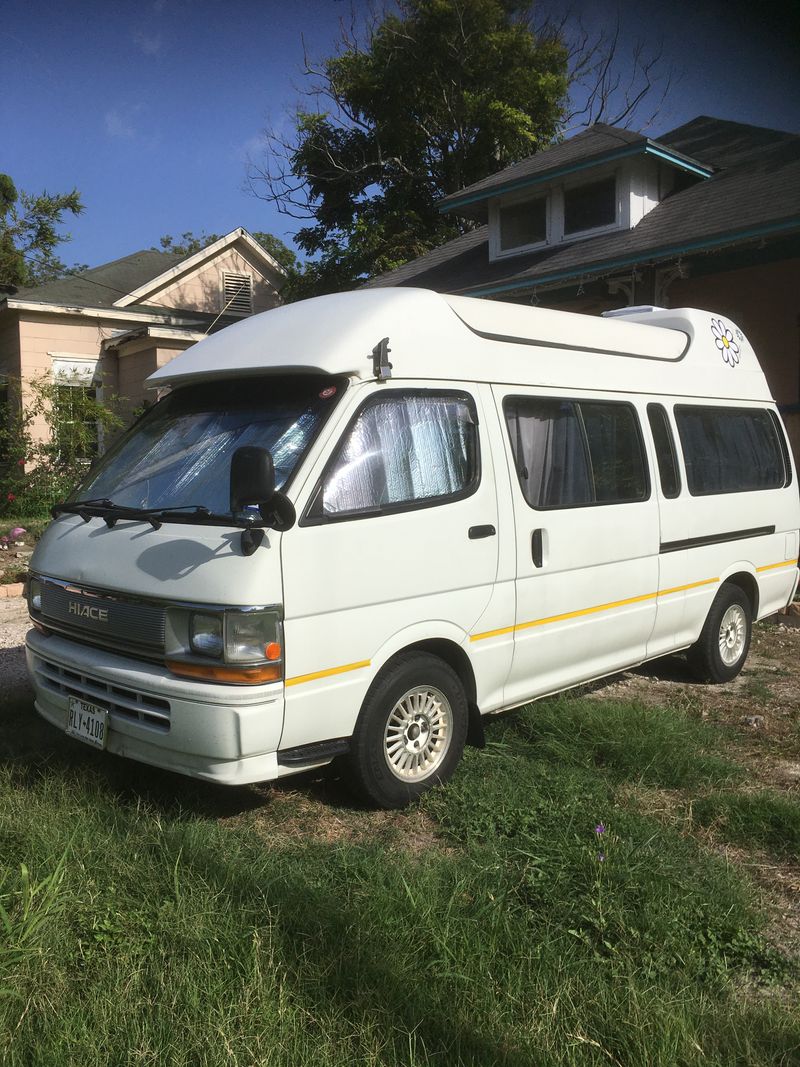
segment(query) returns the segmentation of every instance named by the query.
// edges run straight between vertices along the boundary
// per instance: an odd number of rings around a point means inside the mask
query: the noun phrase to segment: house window
[[[98,426],[93,408],[97,398],[96,390],[92,387],[71,384],[56,384],[53,396],[53,434],[59,460],[66,463],[87,462],[97,456],[99,451]]]
[[[546,215],[547,203],[546,197],[540,199],[499,207],[499,216],[500,251],[503,251],[544,242],[547,237]]]
[[[230,272],[223,272],[223,311],[234,314],[248,315],[253,313],[253,280],[250,274]]]
[[[612,177],[564,190],[564,234],[569,235],[615,224],[617,219],[617,205],[616,178]]]

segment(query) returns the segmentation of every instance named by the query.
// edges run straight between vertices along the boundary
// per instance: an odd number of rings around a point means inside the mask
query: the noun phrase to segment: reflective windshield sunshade
[[[197,509],[197,522],[203,522],[202,508],[219,515],[230,514],[229,486],[231,457],[238,447],[253,445],[270,450],[274,462],[276,489],[284,487],[344,388],[344,383],[328,377],[296,374],[246,379],[234,379],[183,386],[163,399],[112,448],[74,494],[73,500],[112,501],[117,508],[154,509]]]

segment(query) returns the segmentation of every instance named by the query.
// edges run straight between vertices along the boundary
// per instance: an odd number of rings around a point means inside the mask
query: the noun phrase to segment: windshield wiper
[[[55,505],[50,509],[51,517],[56,518],[59,514],[72,513],[81,514],[85,508],[94,507],[114,507],[113,502],[107,498],[95,498],[83,500],[62,502]]]
[[[240,517],[213,513],[205,505],[183,505],[168,507],[145,509],[119,505],[107,498],[100,498],[56,504],[51,510],[53,518],[66,513],[77,514],[87,523],[91,517],[101,517],[110,529],[120,520],[146,521],[156,530],[165,522],[180,523],[190,523],[199,521],[207,524],[233,526],[244,529],[266,525],[259,517]]]

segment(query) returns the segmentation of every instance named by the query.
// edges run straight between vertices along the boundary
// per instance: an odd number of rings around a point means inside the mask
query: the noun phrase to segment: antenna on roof
[[[384,381],[390,379],[393,365],[388,359],[388,355],[391,350],[388,346],[389,341],[389,337],[384,337],[372,350],[371,356],[373,363],[373,372],[378,381]]]

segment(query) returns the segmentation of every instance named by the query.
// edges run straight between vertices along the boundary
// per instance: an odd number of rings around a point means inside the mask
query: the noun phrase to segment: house
[[[0,295],[0,383],[21,378],[24,396],[26,384],[43,377],[70,388],[95,389],[97,396],[120,396],[123,416],[129,416],[145,401],[145,378],[209,332],[249,315],[278,305],[286,271],[243,228],[238,228],[197,253],[186,255],[153,250],[137,252],[107,264],[36,287]],[[41,418],[33,426],[34,439],[42,440],[49,430]]]
[[[367,284],[420,286],[444,292],[536,304],[559,309],[593,313],[636,304],[702,307],[730,317],[744,330],[758,352],[773,393],[783,411],[796,457],[800,460],[800,135],[706,117],[699,117],[655,139],[599,123],[569,139],[444,198],[439,208],[468,221],[472,227],[462,236]]]

